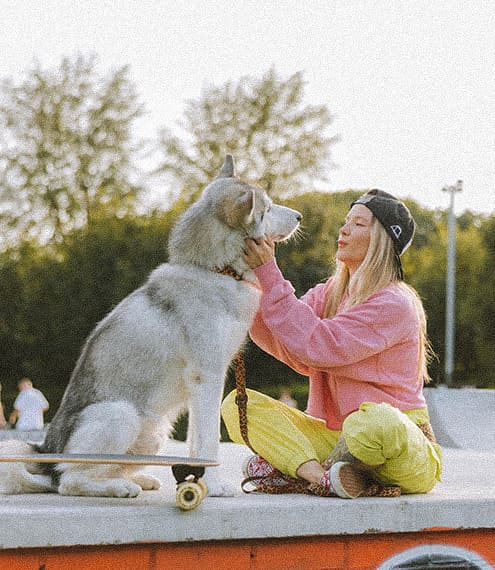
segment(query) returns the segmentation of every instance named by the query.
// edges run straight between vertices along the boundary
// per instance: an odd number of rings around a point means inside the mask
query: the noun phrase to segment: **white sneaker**
[[[277,486],[284,486],[294,481],[294,479],[283,474],[262,457],[258,455],[252,455],[247,458],[244,463],[242,469],[243,474],[247,479],[251,479],[250,483],[256,487],[262,484],[267,484]]]
[[[341,498],[354,499],[362,495],[368,486],[368,480],[365,474],[358,470],[352,463],[340,461],[334,464],[333,464],[329,471],[329,481],[334,493]]]

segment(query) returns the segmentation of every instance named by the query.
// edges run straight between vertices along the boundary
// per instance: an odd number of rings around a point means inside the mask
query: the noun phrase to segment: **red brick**
[[[242,542],[237,543],[204,543],[198,544],[192,543],[188,543],[164,545],[155,545],[155,568],[152,570],[195,570],[198,568],[215,568],[215,570],[245,570],[250,568],[250,547]]]
[[[68,570],[73,568],[79,570],[149,570],[150,566],[150,547],[116,546],[118,547],[109,547],[82,549],[78,548],[60,550],[52,549],[46,556],[45,570]]]
[[[15,550],[0,552],[0,568],[8,570],[39,570],[40,566],[40,555],[38,552],[32,553]]]
[[[342,570],[344,566],[344,543],[340,540],[313,538],[292,540],[288,539],[274,543],[263,543],[253,546],[252,570],[294,570]]]

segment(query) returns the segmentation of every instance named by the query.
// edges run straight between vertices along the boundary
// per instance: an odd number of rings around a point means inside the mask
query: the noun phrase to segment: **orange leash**
[[[235,401],[237,405],[238,409],[240,433],[247,446],[256,454],[256,452],[252,446],[248,438],[247,415],[247,407],[248,397],[246,391],[246,372],[245,368],[244,355],[240,350],[233,360],[236,388],[236,397]]]

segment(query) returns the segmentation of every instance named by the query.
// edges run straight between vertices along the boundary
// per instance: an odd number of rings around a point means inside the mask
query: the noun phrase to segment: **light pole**
[[[456,185],[443,187],[441,191],[450,192],[450,203],[448,217],[448,237],[447,260],[446,293],[445,345],[445,382],[448,387],[453,386],[455,343],[455,280],[456,258],[456,238],[455,234],[456,224],[456,220],[454,210],[454,197],[456,192],[462,191],[462,180],[458,180]]]

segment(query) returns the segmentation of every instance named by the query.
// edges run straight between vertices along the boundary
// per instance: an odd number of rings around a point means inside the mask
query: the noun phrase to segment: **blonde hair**
[[[420,332],[418,362],[418,374],[427,384],[431,379],[428,372],[428,365],[434,355],[427,333],[426,316],[422,302],[416,291],[399,278],[397,261],[392,240],[377,218],[373,216],[370,228],[370,241],[366,255],[362,262],[351,278],[348,269],[345,264],[337,260],[335,273],[326,290],[326,302],[323,316],[330,319],[340,311],[345,311],[366,301],[369,297],[385,288],[391,283],[395,283],[412,299],[420,326]]]

